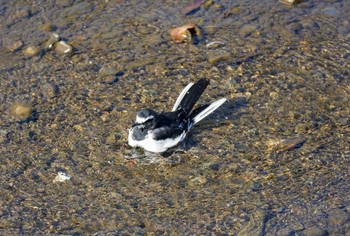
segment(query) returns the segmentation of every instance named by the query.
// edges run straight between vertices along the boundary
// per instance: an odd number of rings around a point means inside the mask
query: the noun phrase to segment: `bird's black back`
[[[195,104],[198,100],[206,88],[209,84],[209,80],[205,78],[201,78],[203,79],[198,80],[187,92],[183,99],[181,101],[177,109],[178,110],[182,110],[188,115],[190,114]]]
[[[188,122],[190,121],[186,115],[183,111],[176,111],[174,112],[168,112],[159,114],[153,122],[152,130],[154,139],[156,140],[160,140],[168,138],[175,138],[182,134],[183,132],[188,130]]]

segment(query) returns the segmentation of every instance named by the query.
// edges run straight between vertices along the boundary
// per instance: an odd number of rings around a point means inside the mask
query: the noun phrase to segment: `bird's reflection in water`
[[[155,153],[147,151],[141,148],[133,148],[127,160],[132,161],[140,165],[164,164],[172,165],[176,165],[184,162],[189,159],[189,156],[183,148],[179,147],[175,148],[173,148],[162,153]]]

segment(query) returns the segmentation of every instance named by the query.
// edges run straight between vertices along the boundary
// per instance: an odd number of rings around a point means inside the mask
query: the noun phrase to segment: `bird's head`
[[[154,119],[155,118],[157,114],[154,110],[150,109],[142,109],[139,111],[138,112],[136,116],[136,124],[143,124]]]

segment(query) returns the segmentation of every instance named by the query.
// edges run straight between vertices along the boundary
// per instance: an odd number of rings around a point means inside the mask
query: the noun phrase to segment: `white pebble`
[[[54,180],[52,181],[55,182],[63,182],[70,179],[71,177],[71,176],[63,172],[58,172],[58,173]]]

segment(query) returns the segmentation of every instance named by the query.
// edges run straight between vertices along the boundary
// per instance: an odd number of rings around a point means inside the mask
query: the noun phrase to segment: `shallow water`
[[[341,235],[350,233],[350,173],[349,121],[350,93],[349,71],[350,41],[349,2],[333,0],[323,1],[304,1],[300,4],[290,5],[276,1],[217,1],[188,15],[183,15],[183,10],[192,1],[154,1],[150,4],[139,1],[61,1],[1,1],[0,6],[0,94],[0,166],[2,173],[0,180],[0,234],[104,234],[241,235]],[[199,124],[179,147],[163,156],[132,149],[127,144],[127,132],[139,108],[150,107],[160,111],[170,110],[183,87],[201,77],[211,78],[211,83],[198,103],[207,103],[225,96],[229,101],[212,116]],[[205,35],[198,44],[176,44],[170,40],[169,29],[195,21]],[[61,54],[47,48],[47,41],[54,32],[75,49],[72,54]],[[59,171],[72,177],[62,182],[54,181]],[[40,51],[33,55],[28,52],[27,47],[36,48]],[[221,42],[210,46],[215,41]]]

